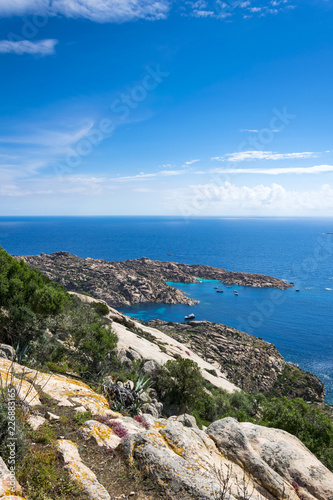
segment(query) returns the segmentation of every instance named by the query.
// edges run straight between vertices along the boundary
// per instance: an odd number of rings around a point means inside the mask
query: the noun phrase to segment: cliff
[[[196,302],[181,291],[169,286],[166,281],[193,283],[200,279],[216,279],[223,283],[257,287],[273,287],[281,289],[285,289],[293,285],[278,279],[262,275],[248,273],[234,272],[202,265],[189,265],[170,262],[153,261],[144,257],[140,259],[117,262],[108,262],[104,260],[87,258],[83,259],[65,252],[59,252],[48,255],[43,254],[36,256],[14,256],[18,260],[22,259],[31,266],[38,269],[49,278],[63,285],[70,291],[85,292],[105,301],[109,306],[118,307],[144,302],[150,302],[172,304],[185,304],[192,305]]]

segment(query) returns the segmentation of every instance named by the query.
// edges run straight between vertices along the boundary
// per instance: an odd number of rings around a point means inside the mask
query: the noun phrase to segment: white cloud
[[[258,151],[246,151],[227,154],[220,157],[215,157],[211,158],[211,160],[236,162],[240,162],[250,160],[250,161],[257,160],[275,160],[296,159],[300,159],[313,158],[318,156],[318,153],[311,152],[289,153],[277,153],[270,151]]]
[[[333,165],[317,165],[319,166],[307,167],[303,167],[269,168],[264,169],[262,168],[252,168],[246,169],[242,168],[230,169],[219,169],[219,168],[211,170],[210,173],[236,174],[245,174],[268,175],[275,175],[298,174],[296,175],[305,174],[316,174],[333,172]]]
[[[145,173],[141,172],[141,173],[135,175],[123,176],[112,178],[113,181],[121,182],[136,181],[145,180],[156,177],[159,174],[155,173]]]
[[[178,207],[178,212],[192,214],[204,213],[221,214],[230,213],[234,215],[243,214],[258,214],[262,215],[273,214],[283,214],[326,213],[333,210],[333,188],[327,184],[321,186],[318,190],[300,191],[287,189],[281,185],[274,183],[269,186],[260,184],[253,187],[239,186],[226,182],[219,186],[214,184],[195,185],[185,190],[176,190],[171,193],[169,201],[173,199],[174,206]]]
[[[17,191],[11,188],[11,192],[17,197],[22,190],[26,193],[25,187],[30,179],[35,179],[42,171],[52,167],[53,173],[55,177],[60,171],[55,168],[55,163],[69,157],[74,158],[77,145],[81,139],[85,139],[89,134],[94,122],[89,122],[85,125],[75,123],[66,125],[68,130],[64,129],[63,123],[57,125],[53,124],[44,124],[24,123],[14,126],[21,131],[24,129],[28,131],[26,135],[18,133],[0,137],[1,148],[6,152],[8,157],[12,157],[12,162],[5,158],[4,161],[0,161],[0,184],[3,186],[21,185],[21,190]],[[66,174],[73,171],[73,167],[66,170],[66,162],[65,169]]]
[[[78,128],[72,128],[66,131],[63,127],[61,130],[44,129],[37,127],[30,134],[11,136],[0,136],[0,143],[27,145],[36,145],[41,147],[62,148],[70,147],[81,139],[88,135],[95,123],[90,120],[87,124]],[[32,124],[29,128],[34,129]]]
[[[173,164],[167,163],[169,164],[163,164],[159,165],[159,168],[169,168],[167,169],[173,168],[177,165]]]
[[[195,160],[186,161],[183,165],[183,167],[186,167],[191,165],[195,163],[200,161],[200,159],[193,159]]]
[[[25,40],[21,41],[14,42],[6,40],[0,40],[0,53],[10,53],[19,55],[28,54],[39,55],[43,56],[55,54],[55,45],[59,42],[54,39],[46,39],[33,42]]]
[[[141,19],[147,19],[152,20],[165,18],[169,9],[169,4],[168,0],[1,0],[0,7],[0,16],[6,16],[32,14],[41,15],[54,15],[61,14],[70,18],[84,18],[99,22],[123,22]]]

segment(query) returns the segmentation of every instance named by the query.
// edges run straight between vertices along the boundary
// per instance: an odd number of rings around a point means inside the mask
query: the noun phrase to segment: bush
[[[101,302],[94,302],[90,303],[90,305],[99,315],[104,316],[108,314],[109,314],[109,309],[107,305]]]
[[[92,414],[90,411],[86,411],[84,412],[77,412],[75,415],[75,421],[79,426],[83,425],[86,421],[91,419],[92,418]]]
[[[197,363],[181,357],[174,361],[169,360],[165,365],[158,370],[155,376],[155,387],[161,398],[167,404],[174,404],[184,406],[186,411],[190,411],[198,405],[200,401],[204,396],[204,381]]]
[[[56,436],[55,433],[54,429],[48,424],[44,424],[41,426],[37,428],[39,429],[35,430],[28,431],[28,434],[31,440],[36,443],[48,444],[53,442],[54,441]]]
[[[36,270],[30,268],[22,261],[17,261],[4,250],[0,246],[0,303],[4,310],[0,314],[0,342],[9,343],[12,345],[19,340],[24,343],[29,342],[32,338],[37,337],[42,334],[43,329],[38,318],[58,314],[66,304],[70,301],[70,297],[63,287],[53,282]]]

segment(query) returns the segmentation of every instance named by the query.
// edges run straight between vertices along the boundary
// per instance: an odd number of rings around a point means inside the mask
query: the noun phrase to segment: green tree
[[[156,388],[162,398],[167,403],[185,406],[186,411],[191,411],[204,395],[204,380],[202,376],[198,365],[192,360],[181,358],[174,361],[169,360],[156,374],[155,381]]]

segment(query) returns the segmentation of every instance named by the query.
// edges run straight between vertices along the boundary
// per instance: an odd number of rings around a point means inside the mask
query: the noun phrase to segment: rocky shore
[[[187,323],[169,323],[159,320],[152,320],[146,324],[159,330],[183,344],[226,375],[227,379],[243,390],[250,393],[263,393],[275,396],[286,396],[294,398],[301,397],[307,401],[324,402],[325,389],[324,384],[314,375],[304,371],[292,364],[285,361],[274,345],[263,340],[225,325],[213,323],[206,321],[191,321]]]
[[[257,287],[274,287],[280,289],[285,289],[293,286],[282,280],[267,276],[249,273],[235,272],[203,265],[189,265],[171,262],[153,261],[144,257],[140,259],[108,262],[102,259],[80,258],[67,252],[57,252],[49,255],[44,254],[33,256],[14,256],[18,260],[22,259],[30,266],[36,268],[49,278],[65,286],[67,290],[72,291],[89,293],[95,297],[103,300],[112,307],[121,307],[143,302],[192,305],[198,303],[180,290],[174,288],[165,282],[169,281],[187,283],[194,283],[201,279],[210,279],[219,280],[221,283]]]

